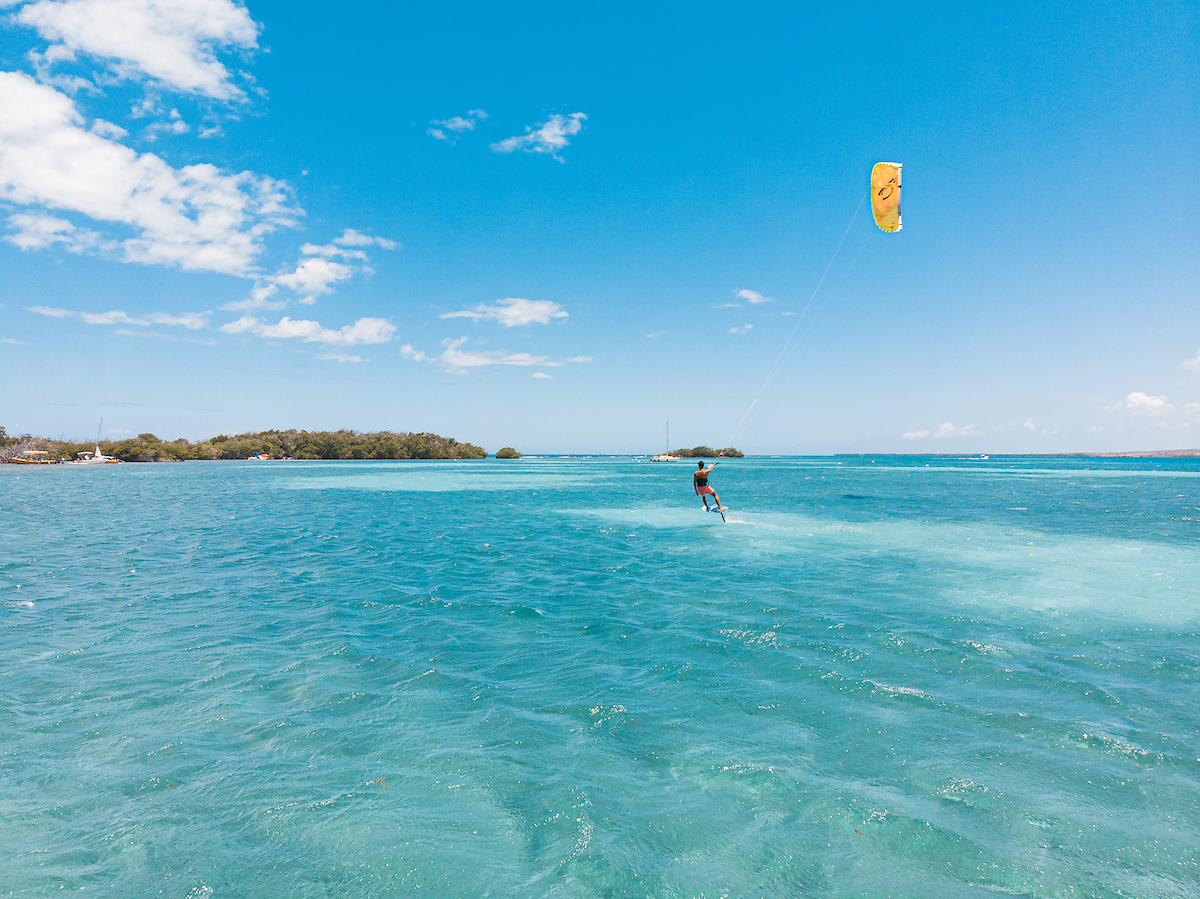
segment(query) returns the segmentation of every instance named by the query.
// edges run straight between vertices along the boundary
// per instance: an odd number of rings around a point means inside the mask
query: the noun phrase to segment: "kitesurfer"
[[[694,474],[694,490],[703,500],[706,511],[711,511],[708,502],[708,496],[712,495],[716,503],[717,511],[725,511],[716,492],[707,482],[708,476],[712,471],[717,462],[707,468],[704,467],[704,460],[699,460],[698,469]]]

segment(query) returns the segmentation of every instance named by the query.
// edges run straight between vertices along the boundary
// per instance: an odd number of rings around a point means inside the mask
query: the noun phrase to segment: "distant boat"
[[[41,451],[28,450],[20,453],[9,460],[13,464],[38,465],[45,465],[58,464],[60,460],[57,458],[51,458],[49,453],[45,451]]]
[[[247,461],[268,461],[273,458],[270,454],[263,452],[259,452],[247,457]]]
[[[113,464],[121,464],[121,460],[114,457],[105,456],[101,451],[97,442],[94,451],[84,451],[77,453],[77,458],[65,464],[78,465]]]
[[[682,458],[679,456],[671,455],[669,447],[670,443],[669,438],[669,420],[666,424],[666,451],[665,453],[650,457],[650,461],[663,462],[678,461]]]
[[[109,464],[120,464],[120,460],[114,457],[105,456],[101,451],[99,445],[99,437],[103,422],[102,417],[99,425],[94,452],[88,451],[84,451],[77,453],[77,458],[65,464],[80,465]]]

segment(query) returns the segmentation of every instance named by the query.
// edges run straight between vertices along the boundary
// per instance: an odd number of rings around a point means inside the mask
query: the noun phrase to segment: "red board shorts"
[[[714,495],[715,497],[715,492],[712,487],[707,485],[697,486],[696,491],[698,495]]]

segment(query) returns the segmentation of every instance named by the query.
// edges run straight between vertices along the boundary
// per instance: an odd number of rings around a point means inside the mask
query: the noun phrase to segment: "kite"
[[[902,229],[900,202],[902,163],[886,163],[880,162],[873,167],[871,177],[871,190],[872,210],[875,222],[883,232],[896,232]]]

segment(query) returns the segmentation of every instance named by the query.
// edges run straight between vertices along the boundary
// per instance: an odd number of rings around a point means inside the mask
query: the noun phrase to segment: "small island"
[[[717,450],[707,446],[699,446],[689,449],[678,449],[669,453],[669,455],[685,458],[744,458],[744,453],[732,447]]]
[[[504,447],[495,453],[495,458],[500,459],[518,459],[521,457],[521,453],[511,447]]]

